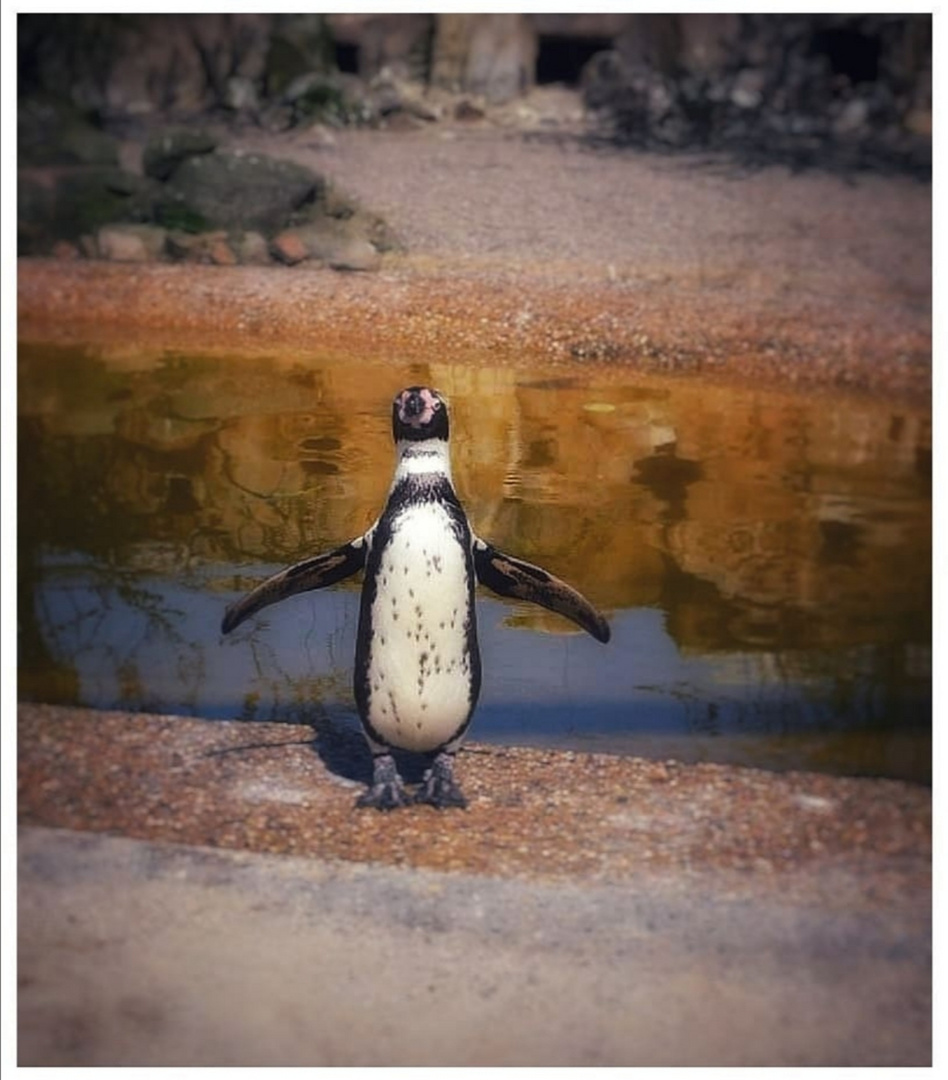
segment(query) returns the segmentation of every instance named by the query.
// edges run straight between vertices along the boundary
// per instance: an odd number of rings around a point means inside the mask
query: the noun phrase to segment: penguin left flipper
[[[227,634],[260,609],[299,593],[329,586],[351,576],[364,567],[366,556],[365,537],[360,537],[340,547],[296,564],[272,576],[227,609],[222,620],[221,632]]]
[[[500,551],[478,537],[474,537],[473,552],[475,571],[479,582],[500,595],[529,601],[565,616],[604,644],[610,640],[611,632],[608,622],[578,591],[541,568]]]

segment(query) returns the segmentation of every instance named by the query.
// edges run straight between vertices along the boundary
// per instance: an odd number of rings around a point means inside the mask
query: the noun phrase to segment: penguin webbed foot
[[[420,787],[414,797],[414,802],[431,805],[439,809],[456,808],[466,808],[468,803],[453,775],[453,755],[443,752],[438,754],[425,774]]]
[[[373,761],[373,780],[370,787],[356,802],[357,808],[372,808],[382,811],[388,811],[411,805],[412,801],[402,782],[393,757],[387,753],[375,757]]]

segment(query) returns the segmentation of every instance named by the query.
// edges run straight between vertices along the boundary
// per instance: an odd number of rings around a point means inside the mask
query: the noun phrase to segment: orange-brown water
[[[360,358],[176,353],[141,346],[70,348],[24,345],[19,380],[20,687],[21,697],[156,711],[349,723],[355,717],[348,686],[357,611],[357,583],[271,608],[233,642],[218,637],[219,616],[230,598],[272,569],[348,539],[368,528],[381,506],[392,472],[389,399],[404,384],[431,383],[451,400],[455,482],[477,533],[568,578],[611,616],[615,639],[603,649],[546,612],[485,597],[480,605],[486,682],[473,734],[480,739],[572,745],[638,753],[927,778],[930,774],[931,431],[926,411],[838,395],[807,396],[593,368],[565,375],[562,366],[529,370],[465,364],[372,363]]]

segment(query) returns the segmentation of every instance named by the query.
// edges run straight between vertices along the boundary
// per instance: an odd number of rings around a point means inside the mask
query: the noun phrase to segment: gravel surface
[[[21,335],[40,338],[150,335],[173,346],[189,343],[239,349],[280,346],[430,359],[474,360],[519,364],[539,357],[571,368],[608,365],[809,386],[847,387],[926,400],[931,378],[931,188],[908,179],[862,176],[850,181],[816,172],[795,177],[779,167],[739,176],[722,161],[584,150],[576,141],[530,141],[517,132],[443,130],[412,133],[340,132],[331,137],[245,135],[237,145],[293,158],[321,171],[385,217],[407,251],[386,255],[378,274],[342,274],[303,263],[293,268],[143,265],[21,260],[18,268]]]
[[[901,782],[797,773],[782,774],[718,765],[685,765],[595,754],[471,745],[459,756],[458,777],[471,803],[468,811],[442,812],[421,805],[390,814],[353,809],[369,771],[368,757],[356,733],[314,743],[312,729],[302,726],[208,721],[21,704],[19,711],[19,804],[22,823],[109,832],[136,838],[420,868],[555,880],[622,882],[652,872],[675,875],[681,881],[723,871],[734,888],[804,889],[830,904],[863,904],[924,897],[930,887],[931,803],[929,790]],[[842,897],[837,879],[841,870],[861,873],[855,893]]]

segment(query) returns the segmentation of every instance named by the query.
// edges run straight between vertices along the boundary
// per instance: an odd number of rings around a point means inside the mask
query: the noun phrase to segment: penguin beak
[[[426,404],[420,392],[413,391],[408,394],[407,399],[403,401],[402,408],[402,412],[405,419],[410,422],[424,413],[426,409]]]

